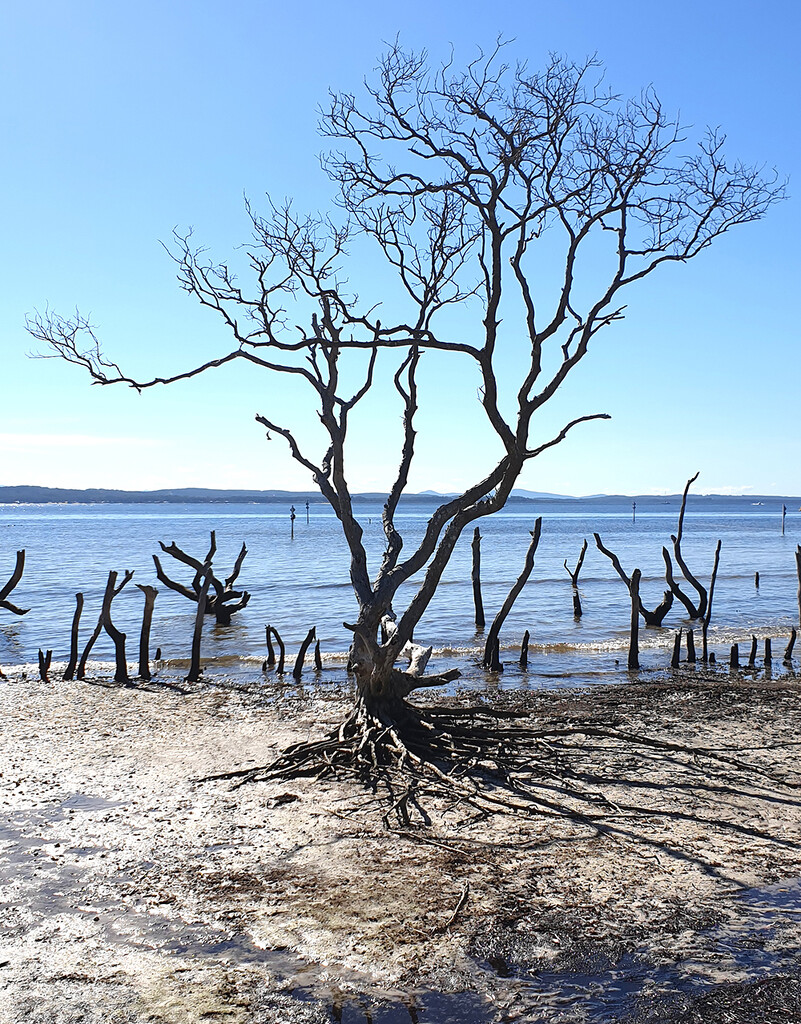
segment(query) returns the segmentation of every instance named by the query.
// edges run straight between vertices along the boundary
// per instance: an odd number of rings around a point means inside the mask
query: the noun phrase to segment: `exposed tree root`
[[[797,845],[718,816],[665,804],[665,787],[649,783],[649,770],[655,760],[670,769],[673,794],[702,794],[708,808],[732,794],[748,792],[766,801],[797,804],[800,782],[738,758],[735,751],[723,752],[661,740],[608,726],[553,723],[549,726],[523,712],[505,711],[482,706],[422,710],[402,701],[395,704],[392,715],[372,713],[361,703],[339,727],[320,739],[293,744],[282,751],[269,765],[226,772],[203,780],[229,779],[235,788],[249,782],[309,778],[351,778],[386,798],[385,824],[410,825],[414,817],[430,825],[425,798],[438,798],[470,812],[470,817],[504,813],[566,818],[595,832],[624,832],[623,822],[634,817],[657,816],[663,819],[689,819],[710,828],[722,827],[788,845]],[[638,801],[620,800],[620,786],[624,795],[637,793]],[[603,791],[618,787],[614,800]],[[597,758],[600,744],[605,757]]]

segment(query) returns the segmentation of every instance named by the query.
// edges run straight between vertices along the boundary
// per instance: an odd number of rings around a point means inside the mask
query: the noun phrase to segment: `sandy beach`
[[[801,1020],[801,771],[801,686],[794,678],[678,677],[580,692],[485,695],[477,699],[525,709],[553,731],[541,750],[543,792],[566,807],[595,807],[603,824],[587,825],[556,814],[477,818],[464,808],[420,799],[430,825],[417,816],[406,829],[384,817],[387,801],[346,781],[247,784],[196,781],[219,772],[266,763],[284,744],[321,733],[344,715],[348,696],[337,687],[219,680],[188,688],[172,677],[126,689],[104,679],[44,683],[15,670],[0,685],[0,1018],[4,1024],[86,1022],[190,1024],[218,1019],[238,1024],[345,1021],[712,1021]]]

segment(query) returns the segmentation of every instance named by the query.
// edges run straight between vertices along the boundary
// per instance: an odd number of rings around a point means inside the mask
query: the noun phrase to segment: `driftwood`
[[[673,604],[673,593],[669,590],[664,592],[662,602],[652,611],[645,608],[640,597],[638,587],[638,610],[647,626],[661,626],[664,619]],[[610,560],[615,569],[631,593],[631,579],[626,573],[621,564],[617,555],[609,549],[604,546],[598,533],[593,534],[598,549]]]
[[[217,624],[229,625],[233,614],[247,606],[251,595],[245,591],[234,590],[233,585],[238,577],[248,549],[244,542],[231,573],[223,582],[219,580],[211,570],[214,555],[216,551],[216,532],[211,530],[209,551],[203,561],[187,554],[173,541],[170,545],[160,544],[163,552],[196,571],[191,584],[187,586],[167,576],[157,555],[153,555],[157,577],[165,586],[190,600],[201,603],[204,614],[214,614]],[[208,576],[209,582],[202,602],[199,601],[203,580]]]
[[[109,574],[100,613],[97,624],[85,647],[76,671],[76,677],[81,680],[85,678],[86,665],[91,651],[100,634],[104,629],[111,638],[115,647],[115,681],[128,682],[127,667],[125,656],[125,634],[120,633],[113,624],[111,620],[111,603],[132,578],[134,571],[125,571],[123,580],[117,585],[117,572],[112,570]]]
[[[22,576],[24,570],[25,556],[25,549],[17,551],[15,567],[8,581],[0,590],[0,607],[20,616],[27,614],[30,609],[23,609],[17,606],[8,600],[8,595],[12,592],[19,582]]]
[[[485,616],[481,591],[480,572],[480,545],[481,537],[479,527],[475,527],[471,546],[472,550],[472,567],[471,576],[473,591],[475,611],[475,623],[477,631],[485,629]]]
[[[143,593],[145,600],[140,638],[138,676],[148,682],[151,678],[149,662],[149,645],[154,605],[158,590],[152,586],[137,584],[138,589]]]
[[[530,531],[532,539],[526,554],[523,570],[504,601],[491,626],[488,634],[484,652],[483,667],[493,671],[503,671],[499,659],[499,637],[501,628],[513,605],[522,590],[530,575],[534,564],[534,558],[540,538],[541,533],[542,517],[537,517],[534,530]]]
[[[70,647],[70,655],[68,663],[63,674],[63,679],[67,681],[74,679],[78,658],[79,625],[84,602],[84,597],[83,593],[79,592],[75,594],[76,600],[76,609],[74,613],[71,630]]]
[[[691,618],[696,619],[703,619],[706,613],[708,597],[708,592],[690,571],[682,555],[681,548],[683,525],[688,493],[691,485],[698,478],[699,472],[688,480],[683,493],[676,535],[671,535],[676,561],[685,579],[697,592],[699,599],[697,606],[688,598],[679,591],[675,583],[671,584],[669,579],[669,585],[685,606]]]
[[[564,567],[571,579],[573,590],[573,606],[574,618],[579,618],[583,615],[578,587],[579,581],[579,576],[584,560],[588,545],[587,539],[585,538],[574,570],[570,570],[566,558],[564,561]]]

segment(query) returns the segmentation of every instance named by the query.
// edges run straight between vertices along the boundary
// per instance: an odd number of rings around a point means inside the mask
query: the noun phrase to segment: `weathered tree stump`
[[[630,638],[627,665],[629,671],[638,671],[640,667],[639,660],[639,647],[638,642],[640,607],[639,589],[641,577],[641,571],[636,567],[632,573],[629,587],[631,600]]]
[[[292,674],[296,680],[301,678],[303,666],[308,648],[316,636],[316,627],[312,627],[301,644]]]
[[[789,641],[784,653],[783,662],[788,665],[792,665],[792,655],[797,635],[796,627],[792,626]]]
[[[285,645],[281,637],[276,628],[272,626],[268,626],[267,628],[274,638],[279,649],[279,655],[276,667],[276,674],[281,676],[284,672],[285,656]]]
[[[21,616],[27,614],[30,609],[22,609],[8,600],[8,596],[15,588],[18,584],[23,574],[25,561],[25,550],[23,549],[16,552],[16,558],[15,567],[8,581],[0,590],[0,607],[9,611],[16,615]]]
[[[729,664],[730,670],[738,670],[740,666],[739,659],[739,647],[736,643],[732,645],[731,644]]]
[[[530,633],[528,629],[524,633],[521,645],[521,651],[519,663],[520,667],[524,669],[528,667],[528,652],[530,637]]]
[[[138,676],[148,682],[151,678],[149,659],[149,646],[154,606],[158,590],[152,586],[137,584],[138,589],[143,593],[145,601],[143,612],[143,617],[140,635]]]
[[[718,570],[721,546],[721,540],[719,539],[716,546],[707,604],[702,626],[702,658],[704,665],[709,660],[714,662],[714,655],[708,659],[708,628],[711,620],[712,604],[716,579]]]
[[[38,654],[39,676],[41,681],[49,682],[49,673],[52,657],[52,650],[48,650],[45,652],[41,649],[39,649]]]
[[[688,629],[686,634],[687,656],[687,662],[691,664],[696,664],[696,652],[694,638],[694,633],[692,629]]]
[[[79,625],[84,602],[84,598],[83,593],[79,592],[75,594],[76,600],[76,609],[74,613],[71,629],[70,642],[70,656],[62,678],[67,681],[73,680],[78,660]]]
[[[664,592],[663,599],[659,606],[652,611],[646,609],[639,597],[639,588],[638,590],[639,612],[647,626],[661,626],[666,615],[673,603],[673,593],[669,590]],[[598,549],[611,561],[616,571],[631,592],[631,579],[624,570],[616,554],[604,546],[598,533],[593,534]]]
[[[748,661],[748,668],[751,669],[755,668],[757,652],[757,636],[752,635],[751,643]]]
[[[579,576],[584,560],[588,545],[587,539],[585,538],[574,570],[570,570],[566,558],[564,561],[564,567],[570,577],[572,585],[573,610],[574,618],[579,619],[582,615],[582,609],[579,592]]]
[[[675,634],[671,662],[671,667],[674,669],[678,669],[680,665],[681,644],[682,638],[682,631],[681,629]]]
[[[478,631],[485,629],[485,616],[482,597],[480,577],[480,547],[481,537],[479,527],[475,527],[471,546],[472,550],[472,564],[471,577],[473,592],[475,612],[475,626]]]
[[[220,581],[213,573],[212,568],[213,557],[216,552],[216,531],[210,531],[210,545],[208,553],[203,561],[189,555],[176,545],[174,541],[169,545],[159,542],[163,552],[193,569],[195,573],[191,584],[187,586],[170,578],[164,570],[157,555],[153,556],[157,577],[168,588],[195,602],[199,601],[202,582],[208,574],[209,580],[202,606],[205,614],[214,614],[217,625],[229,625],[233,614],[247,606],[251,595],[245,591],[234,590],[233,585],[238,577],[247,551],[244,542],[231,573],[224,581]],[[209,590],[214,591],[209,597]]]
[[[89,655],[100,634],[104,629],[111,638],[115,648],[115,681],[128,682],[127,665],[125,658],[125,635],[116,629],[111,619],[111,605],[113,600],[130,581],[133,576],[133,571],[125,571],[123,579],[117,586],[117,571],[110,571],[107,582],[98,621],[82,653],[75,676],[80,680],[84,679]]]
[[[523,570],[504,601],[499,611],[495,617],[488,633],[483,660],[483,668],[495,671],[499,670],[496,666],[500,664],[498,655],[499,645],[499,635],[503,624],[529,577],[533,568],[535,555],[541,534],[542,518],[538,517],[536,521],[534,530],[530,532],[532,538],[525,558]]]
[[[192,640],[189,672],[186,678],[185,682],[198,682],[202,673],[200,661],[201,637],[207,598],[211,579],[211,570],[210,565],[201,574],[200,585],[197,597],[197,607]]]

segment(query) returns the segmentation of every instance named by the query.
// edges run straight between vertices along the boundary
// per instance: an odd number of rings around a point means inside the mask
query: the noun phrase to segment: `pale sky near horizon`
[[[698,492],[801,494],[798,389],[801,366],[795,305],[799,282],[801,220],[795,182],[800,160],[798,70],[801,16],[795,2],[677,1],[668,6],[624,0],[453,2],[287,4],[234,0],[223,6],[200,0],[119,5],[99,0],[32,0],[2,9],[0,79],[4,158],[0,165],[2,301],[0,305],[0,484],[147,489],[175,486],[309,490],[312,484],[278,439],[268,442],[253,416],[284,409],[282,387],[258,373],[225,372],[139,395],[127,389],[92,387],[78,367],[30,358],[24,315],[36,309],[89,312],[110,357],[144,376],[178,370],[231,347],[223,328],[177,287],[172,263],[159,243],[188,225],[221,261],[250,234],[241,196],[294,196],[299,209],[327,209],[333,192],[318,163],[317,109],[330,89],[358,91],[386,44],[398,35],[406,45],[465,62],[500,35],[514,40],[508,55],[540,68],[551,50],[579,59],[597,51],[613,89],[631,95],[652,84],[668,111],[679,111],[684,125],[720,125],[728,134],[727,152],[789,176],[789,198],[760,222],[737,228],[688,265],[671,268],[626,293],[627,318],[603,334],[557,402],[560,417],[607,411],[613,419],[579,426],[561,446],[526,467],[520,487],[563,494],[676,492],[699,469]],[[420,418],[421,448],[409,489],[451,491],[468,484],[490,464],[473,388],[448,401],[439,387],[444,371],[433,361]],[[397,456],[386,455],[382,424],[396,424],[399,412],[378,400],[353,452],[351,479],[356,491],[386,488]],[[369,269],[356,265],[347,270],[354,288]]]

